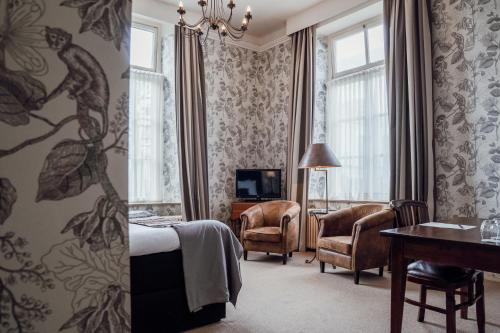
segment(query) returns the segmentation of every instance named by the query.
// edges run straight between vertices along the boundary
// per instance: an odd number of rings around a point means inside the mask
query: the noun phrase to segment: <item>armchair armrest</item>
[[[286,210],[283,214],[280,221],[280,229],[283,234],[286,234],[288,231],[288,224],[292,223],[297,224],[298,224],[300,211],[301,211],[300,205],[296,204]]]
[[[393,227],[395,215],[393,211],[389,209],[384,210],[371,214],[357,221],[354,225],[352,233],[353,241],[353,248],[352,253],[353,263],[353,267],[359,270],[384,266],[388,260],[390,244],[390,240],[381,236],[379,231]]]
[[[297,204],[298,205],[294,205],[286,210],[283,214],[281,221],[283,222],[287,223],[293,220],[300,214],[301,209],[299,205]]]
[[[345,208],[328,214],[319,219],[320,225],[318,237],[324,237],[346,235],[351,235],[353,228],[353,214],[351,208]]]
[[[242,222],[242,231],[249,229],[251,229],[263,226],[264,222],[264,218],[263,214],[262,209],[260,205],[256,205],[249,208],[239,215]]]

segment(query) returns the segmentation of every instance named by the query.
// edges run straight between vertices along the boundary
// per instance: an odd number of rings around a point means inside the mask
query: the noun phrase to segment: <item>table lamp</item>
[[[326,178],[325,177],[326,192],[325,205],[326,213],[328,213],[328,169],[335,167],[342,167],[339,161],[332,150],[327,144],[323,143],[317,143],[309,145],[300,162],[298,167],[301,169],[313,169],[316,171],[324,171]]]

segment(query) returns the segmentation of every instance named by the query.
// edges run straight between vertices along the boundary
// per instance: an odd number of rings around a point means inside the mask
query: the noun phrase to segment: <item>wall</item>
[[[207,40],[205,51],[205,69],[207,96],[207,106],[210,206],[212,218],[227,221],[230,214],[230,203],[235,200],[235,185],[234,174],[236,168],[280,168],[284,171],[286,161],[287,139],[287,112],[289,76],[291,57],[291,42],[280,44],[263,52],[257,52],[231,45],[222,45],[219,41]]]
[[[499,143],[500,87],[499,73],[500,69],[500,0],[445,1],[441,0],[432,1],[434,53],[433,57],[434,71],[435,136],[437,217],[455,216],[478,216],[482,218],[499,216],[500,210],[500,147]]]
[[[2,0],[0,4],[0,34],[4,38],[0,44],[0,326],[2,332],[90,332],[99,327],[102,332],[130,332],[128,228],[126,200],[127,196],[128,50],[131,1],[122,0],[99,16],[88,17],[90,5],[98,11],[108,3],[103,0],[66,2],[37,0],[11,1]],[[47,47],[46,34],[49,39],[73,43],[69,48],[59,52]],[[66,77],[70,78],[61,94],[50,94]],[[46,32],[46,25],[56,29]],[[107,117],[110,129],[105,125]]]

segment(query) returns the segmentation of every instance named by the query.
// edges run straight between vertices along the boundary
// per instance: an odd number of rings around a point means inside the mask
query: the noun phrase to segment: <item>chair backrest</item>
[[[351,207],[352,212],[353,216],[353,222],[355,222],[360,219],[383,210],[383,209],[387,208],[387,204],[362,204],[355,206]]]
[[[280,226],[281,219],[283,215],[287,210],[295,205],[299,205],[296,202],[283,200],[274,200],[272,201],[264,202],[258,205],[261,206],[264,219],[264,224],[267,226]]]
[[[396,227],[414,226],[423,223],[429,222],[429,218],[428,207],[425,202],[410,200],[393,200],[390,204],[391,208],[395,209],[396,217]]]

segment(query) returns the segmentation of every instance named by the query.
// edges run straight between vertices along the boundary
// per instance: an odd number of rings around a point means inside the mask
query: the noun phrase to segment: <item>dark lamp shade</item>
[[[330,147],[327,144],[319,143],[309,145],[300,162],[298,167],[302,169],[307,168],[323,168],[342,167],[339,161]]]

